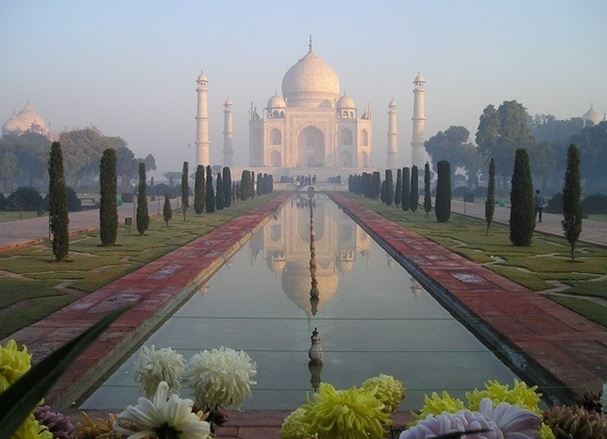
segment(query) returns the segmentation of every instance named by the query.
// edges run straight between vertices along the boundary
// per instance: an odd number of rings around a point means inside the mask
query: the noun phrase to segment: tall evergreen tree
[[[52,250],[56,261],[60,262],[65,260],[69,253],[69,234],[68,227],[69,221],[66,197],[64,172],[62,152],[60,142],[53,142],[51,147],[48,172],[49,172],[49,190],[48,194],[49,204],[49,225],[53,236],[52,243]]]
[[[379,171],[374,171],[372,175],[372,198],[377,200],[379,197],[381,193],[381,175]]]
[[[516,246],[530,246],[535,225],[535,217],[533,187],[527,151],[522,148],[518,148],[515,154],[514,168],[512,176],[511,191],[510,230],[510,240]]]
[[[575,246],[580,234],[582,230],[582,209],[581,196],[580,173],[580,156],[578,148],[573,144],[568,148],[567,161],[567,165],[563,190],[563,216],[562,225],[565,236],[570,244],[571,262],[575,261]]]
[[[414,214],[418,208],[419,200],[419,185],[418,168],[414,165],[411,169],[411,182],[410,205],[410,209]]]
[[[385,204],[387,203],[386,196],[387,181],[385,180],[381,182],[380,201]]]
[[[241,180],[239,184],[239,188],[240,200],[244,201],[248,199],[250,195],[251,179],[251,174],[249,170],[243,170],[241,176]]]
[[[163,214],[163,218],[167,227],[169,224],[169,222],[172,218],[172,209],[170,199],[168,194],[165,194],[164,197]]]
[[[139,166],[138,170],[139,174],[139,181],[137,199],[137,207],[136,216],[137,230],[142,236],[149,227],[149,218],[146,189],[146,173],[145,162],[139,162]]]
[[[181,184],[181,196],[182,200],[183,220],[186,221],[186,213],[189,207],[189,177],[188,162],[184,160],[183,166]]]
[[[402,173],[402,178],[401,201],[401,207],[404,211],[408,211],[410,207],[410,171],[408,167],[404,167]]]
[[[255,172],[251,171],[250,188],[250,197],[253,198],[255,197]]]
[[[427,217],[432,208],[431,187],[431,181],[430,166],[427,161],[424,167],[424,209],[426,213]]]
[[[495,166],[495,162],[493,158],[491,158],[489,168],[489,178],[487,192],[487,198],[485,202],[485,217],[487,226],[486,230],[488,236],[489,230],[493,219],[495,207],[495,177],[496,171]]]
[[[388,206],[392,206],[394,199],[394,183],[393,179],[392,170],[388,168],[385,172],[386,188],[386,201],[385,201]]]
[[[449,220],[451,209],[451,174],[450,163],[445,160],[437,162],[437,186],[436,190],[435,213],[438,222],[446,222]]]
[[[213,176],[211,167],[207,165],[206,172],[206,183],[205,187],[206,193],[205,207],[207,213],[211,213],[215,211],[215,203],[216,205],[215,196],[215,190],[213,186]]]
[[[264,193],[263,190],[263,177],[261,173],[258,173],[257,178],[257,184],[256,193],[258,196]]]
[[[230,168],[226,166],[222,171],[223,173],[222,178],[223,185],[224,207],[231,207],[232,197],[232,192],[231,187],[232,189],[231,173]]]
[[[217,173],[216,186],[216,194],[215,198],[216,202],[216,209],[221,211],[224,207],[224,201],[225,201],[223,193],[223,188],[224,190],[222,175],[221,173]]]
[[[205,169],[203,165],[198,165],[196,171],[195,177],[194,200],[194,209],[195,213],[199,215],[204,212],[205,196]]]
[[[116,195],[117,197],[117,164],[116,151],[112,148],[108,148],[103,151],[102,157],[100,163],[100,238],[103,246],[109,246],[115,244],[117,236],[118,223],[117,204]]]
[[[402,172],[400,168],[397,169],[397,174],[396,181],[394,199],[394,203],[396,206],[400,206],[401,201],[402,181]]]

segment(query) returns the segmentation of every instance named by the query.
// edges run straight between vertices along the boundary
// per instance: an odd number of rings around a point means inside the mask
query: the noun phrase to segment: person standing
[[[540,223],[542,222],[542,217],[543,209],[545,202],[544,198],[541,194],[539,189],[537,190],[536,190],[534,202],[535,206],[535,217],[538,218]]]

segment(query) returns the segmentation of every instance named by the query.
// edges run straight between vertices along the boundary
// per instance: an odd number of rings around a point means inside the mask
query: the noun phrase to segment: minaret
[[[389,110],[388,113],[389,118],[388,133],[387,158],[387,169],[395,169],[397,166],[398,136],[397,121],[397,106],[393,98],[388,105]]]
[[[229,167],[233,166],[233,132],[232,109],[232,103],[228,97],[224,104],[224,129],[223,134],[224,138],[223,149],[223,165]]]
[[[426,154],[424,145],[425,137],[425,82],[419,71],[413,82],[414,84],[414,102],[413,115],[412,119],[413,123],[412,142],[411,141],[412,151],[412,159],[411,166],[416,165],[418,169],[422,169],[426,161]]]
[[[201,72],[196,82],[197,84],[197,114],[196,119],[197,123],[196,134],[197,160],[197,165],[202,165],[206,166],[210,165],[210,147],[208,121],[208,78]]]

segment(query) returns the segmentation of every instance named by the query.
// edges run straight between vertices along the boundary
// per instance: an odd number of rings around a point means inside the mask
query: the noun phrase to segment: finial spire
[[[312,52],[312,37],[313,36],[309,35],[309,52]]]

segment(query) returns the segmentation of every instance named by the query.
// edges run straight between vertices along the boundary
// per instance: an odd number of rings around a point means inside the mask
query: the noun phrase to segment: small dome
[[[335,71],[323,60],[310,50],[307,54],[288,70],[283,78],[282,85],[282,91],[290,106],[317,107],[326,100],[333,102],[339,97],[339,91],[340,87],[338,77]]]
[[[392,98],[388,105],[390,107],[396,107],[397,105],[394,99],[395,98]]]
[[[583,119],[587,121],[591,121],[595,125],[601,122],[605,119],[605,115],[598,112],[593,108],[593,104],[591,104],[591,106],[589,110],[582,116]]]
[[[425,82],[425,81],[420,72],[419,71],[414,80],[414,82]]]
[[[3,124],[2,128],[3,132],[7,134],[11,132],[20,131],[21,127],[19,120],[16,114],[14,114]]]
[[[286,103],[282,96],[279,96],[276,91],[275,94],[269,99],[267,104],[267,108],[273,108],[282,109],[286,108]]]
[[[197,81],[208,81],[208,79],[206,75],[205,75],[203,71],[202,70],[199,76],[198,75]]]
[[[340,97],[338,101],[337,102],[337,109],[356,109],[355,103],[351,97],[347,96],[344,91],[344,95]]]
[[[225,100],[224,105],[225,107],[234,105],[232,103],[232,102],[229,97]]]

